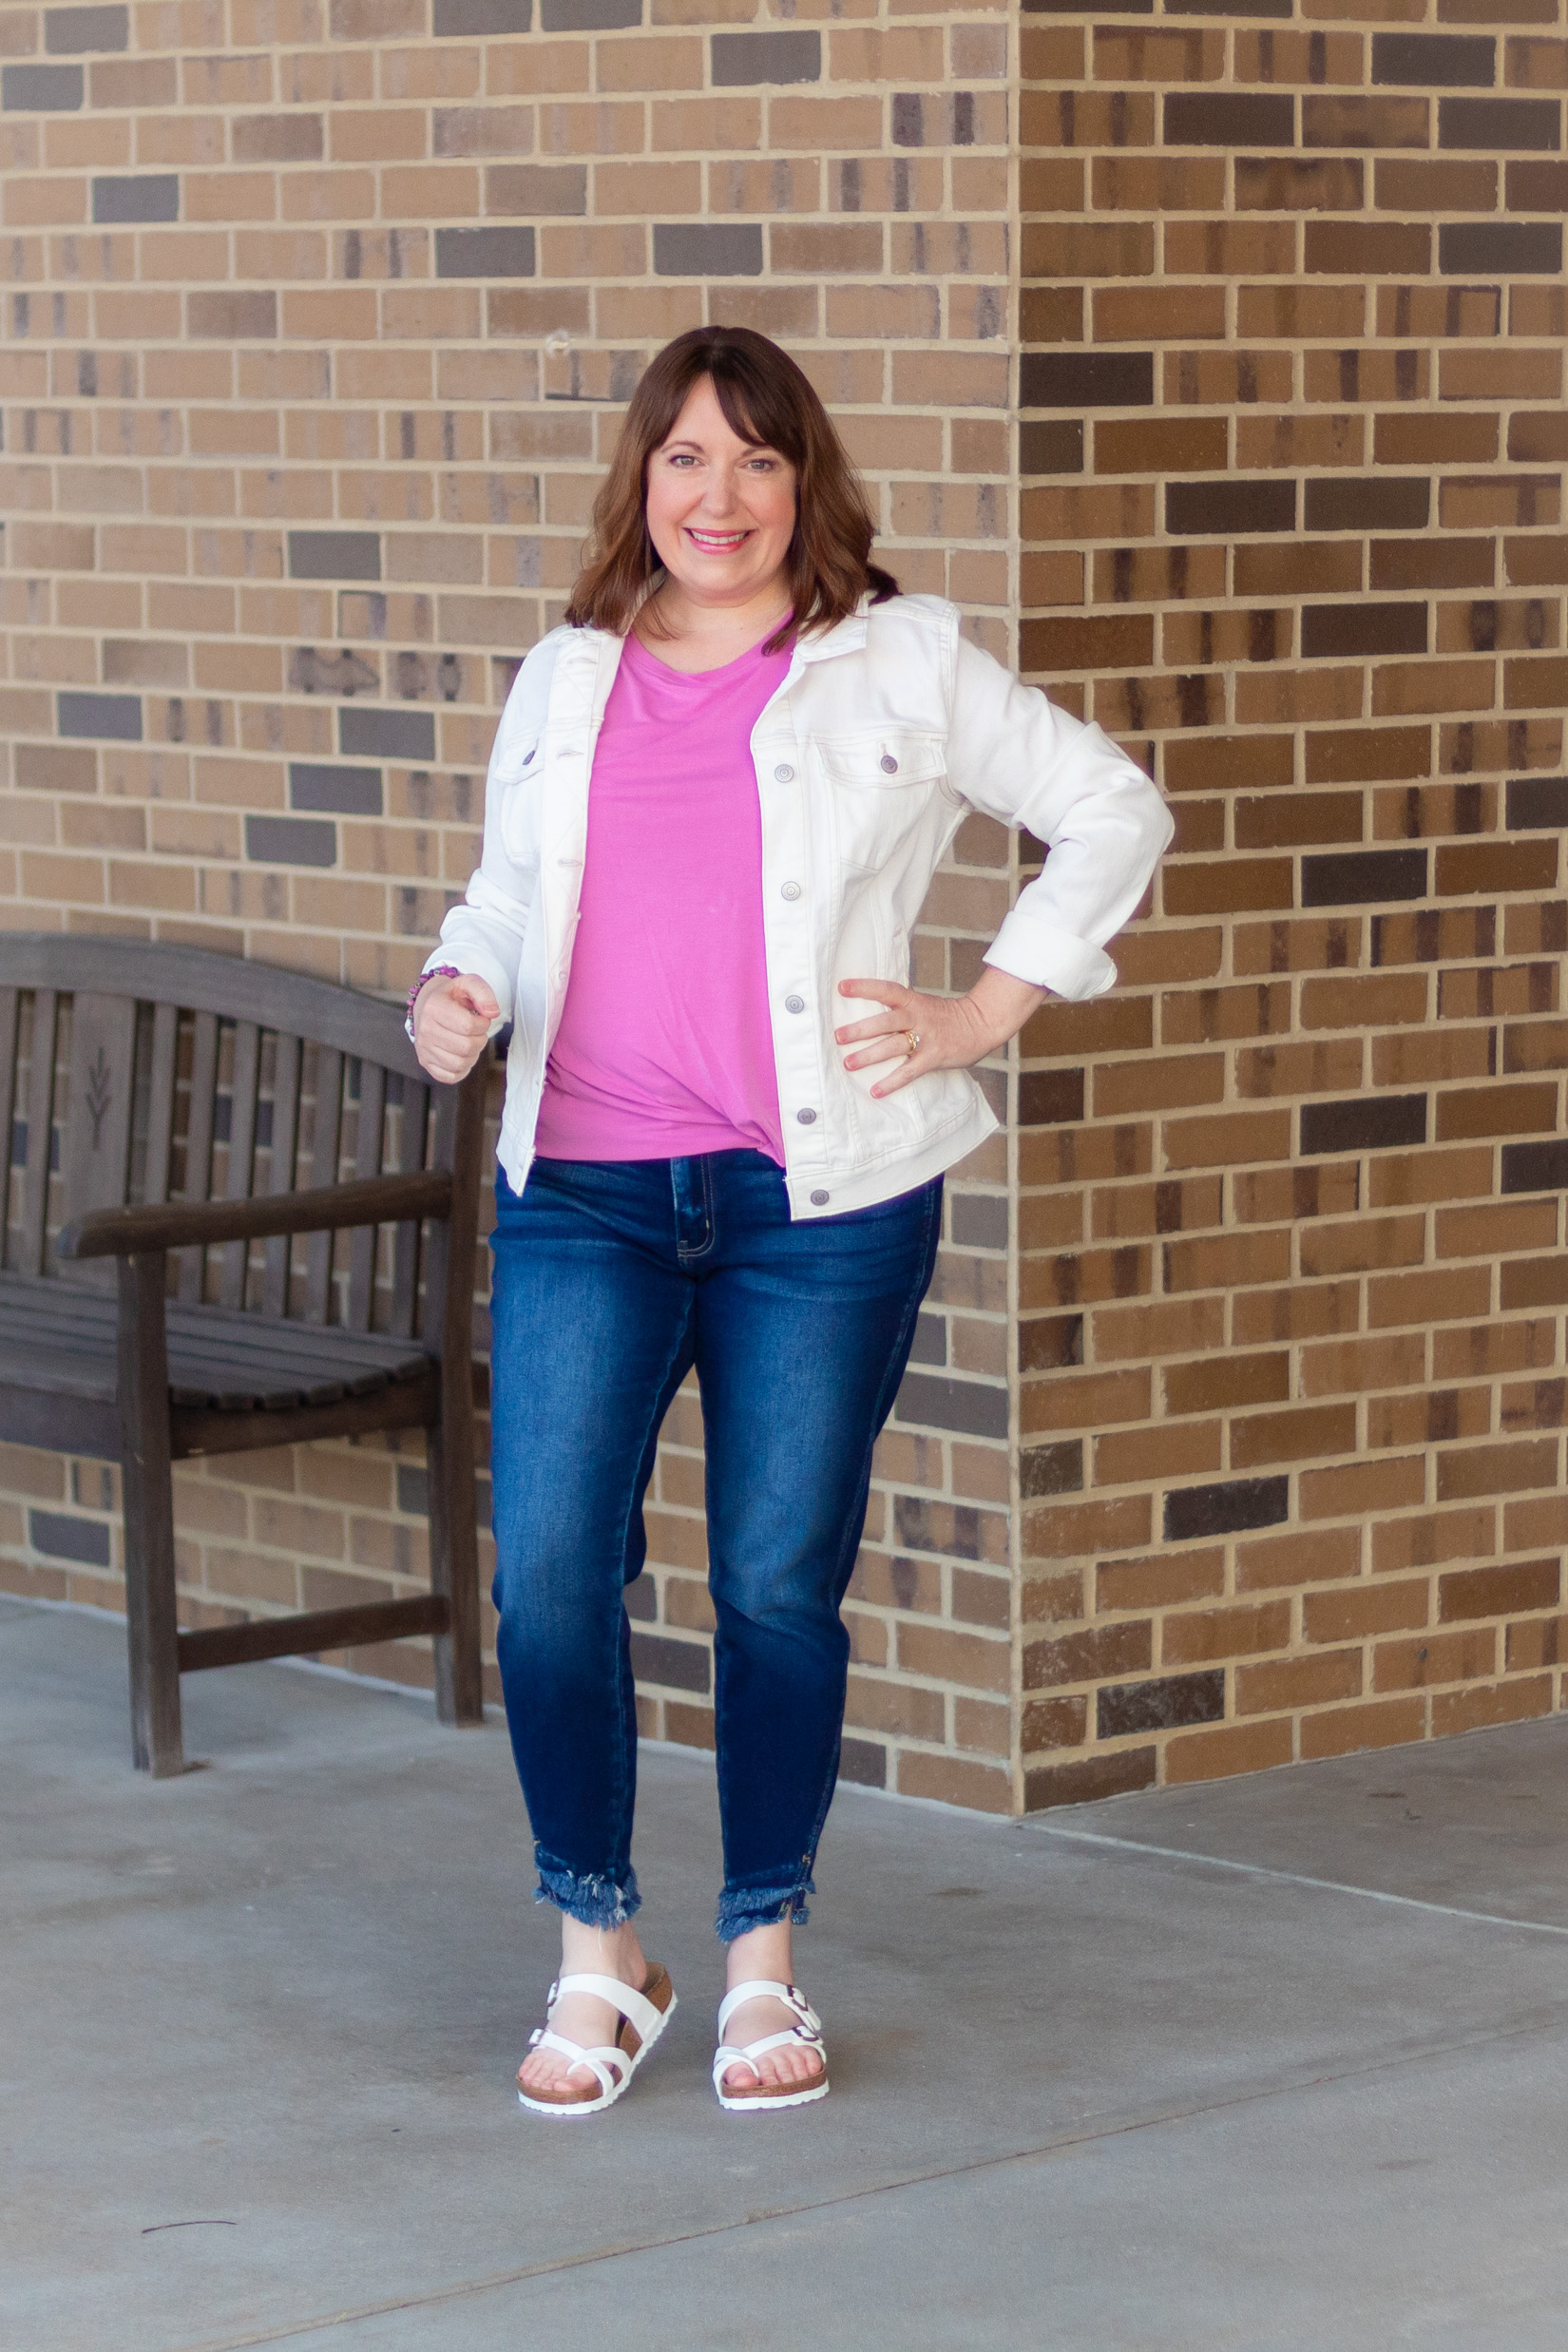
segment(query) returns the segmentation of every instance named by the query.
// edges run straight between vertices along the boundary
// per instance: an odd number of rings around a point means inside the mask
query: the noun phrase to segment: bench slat
[[[316,1080],[315,1122],[311,1183],[316,1187],[331,1184],[338,1179],[345,1059],[338,1049],[323,1046],[318,1050]],[[306,1246],[306,1292],[304,1311],[307,1319],[321,1325],[327,1320],[335,1233],[327,1232],[311,1235]]]
[[[251,1196],[258,1093],[261,1031],[256,1023],[242,1021],[236,1026],[226,1197],[243,1200]],[[243,1307],[249,1241],[239,1240],[224,1246],[220,1257],[219,1299],[225,1308]]]
[[[23,1193],[23,1212],[17,1261],[20,1272],[39,1276],[43,1270],[51,1144],[52,1098],[58,1003],[54,990],[39,988],[35,993],[27,1104],[27,1156]]]
[[[179,1010],[175,1004],[160,1002],[155,1006],[150,1055],[147,1142],[143,1197],[148,1204],[163,1204],[168,1196],[176,1089]]]
[[[386,1074],[379,1065],[362,1061],[361,1069],[355,1175],[361,1178],[381,1175]],[[368,1331],[372,1325],[375,1258],[379,1229],[365,1226],[352,1231],[349,1248],[349,1290],[346,1327],[354,1331]]]
[[[421,1228],[417,1221],[408,1221],[396,1227],[393,1245],[392,1291],[389,1329],[394,1336],[411,1337],[416,1316]],[[397,1174],[415,1174],[423,1171],[429,1120],[429,1088],[404,1079],[398,1122]]]
[[[301,1322],[275,1323],[259,1316],[209,1306],[189,1307],[170,1302],[165,1310],[171,1350],[186,1343],[215,1344],[241,1359],[254,1355],[275,1361],[339,1366],[413,1366],[424,1360],[423,1351],[404,1340],[374,1333],[355,1334],[340,1327],[312,1326]],[[94,1293],[63,1291],[48,1279],[0,1276],[0,1319],[6,1327],[67,1333],[71,1339],[113,1330],[113,1304]]]
[[[269,1192],[274,1195],[292,1192],[295,1188],[302,1053],[297,1036],[279,1032],[276,1042]],[[290,1275],[291,1237],[287,1234],[270,1238],[265,1245],[261,1310],[269,1316],[281,1316],[287,1311]]]
[[[4,1192],[0,1195],[0,1252],[3,1255],[4,1228],[10,1222],[10,1191],[14,1144],[14,1100],[19,1004],[18,990],[10,987],[0,990],[0,1132],[4,1137]]]
[[[62,1226],[95,1210],[124,1207],[128,1176],[134,1089],[137,1010],[134,999],[77,992],[72,1004],[67,1108],[62,1124]],[[113,1290],[117,1279],[111,1262],[63,1262],[58,1266],[62,1281]]]
[[[182,1196],[190,1202],[209,1199],[218,1068],[219,1023],[217,1015],[201,1011],[195,1016],[186,1142],[185,1175]],[[203,1294],[205,1250],[199,1246],[182,1251],[178,1285],[178,1297],[185,1303],[200,1301]]]
[[[170,1304],[167,1313],[170,1390],[178,1404],[243,1411],[276,1409],[373,1393],[390,1384],[429,1378],[430,1359],[395,1341],[322,1327],[271,1324],[233,1310]],[[99,1293],[67,1291],[48,1280],[0,1276],[0,1386],[24,1388],[29,1383],[51,1394],[105,1402],[115,1396],[115,1301]]]

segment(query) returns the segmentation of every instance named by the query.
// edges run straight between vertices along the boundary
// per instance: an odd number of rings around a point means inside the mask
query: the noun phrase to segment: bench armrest
[[[453,1188],[450,1174],[439,1172],[384,1176],[256,1198],[104,1209],[88,1213],[60,1232],[56,1249],[61,1259],[132,1255],[173,1249],[305,1233],[449,1216]]]

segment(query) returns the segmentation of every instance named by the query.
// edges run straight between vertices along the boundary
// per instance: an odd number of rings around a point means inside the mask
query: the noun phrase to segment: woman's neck
[[[740,605],[698,604],[675,582],[667,578],[642,608],[633,624],[634,633],[647,649],[677,672],[696,674],[724,666],[769,639],[786,619],[791,608],[786,585],[779,578],[768,583],[762,590]]]

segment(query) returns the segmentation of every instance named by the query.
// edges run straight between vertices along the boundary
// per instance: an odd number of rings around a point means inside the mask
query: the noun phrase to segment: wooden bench
[[[158,1776],[182,1771],[181,1673],[422,1635],[432,1636],[441,1719],[469,1725],[481,1715],[472,1396],[472,1305],[484,1109],[484,1061],[461,1088],[433,1087],[418,1066],[396,1006],[294,973],[197,950],[110,938],[0,933],[0,1131],[11,1138],[0,1276],[0,1439],[121,1463],[133,1759]],[[430,1591],[414,1597],[181,1631],[177,1617],[171,1462],[324,1438],[407,1428],[427,1430]]]

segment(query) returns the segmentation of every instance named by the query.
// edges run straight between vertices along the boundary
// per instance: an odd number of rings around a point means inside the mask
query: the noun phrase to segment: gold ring
[[[910,1058],[918,1051],[921,1041],[918,1033],[911,1029],[905,1032],[908,1042],[908,1053]]]

